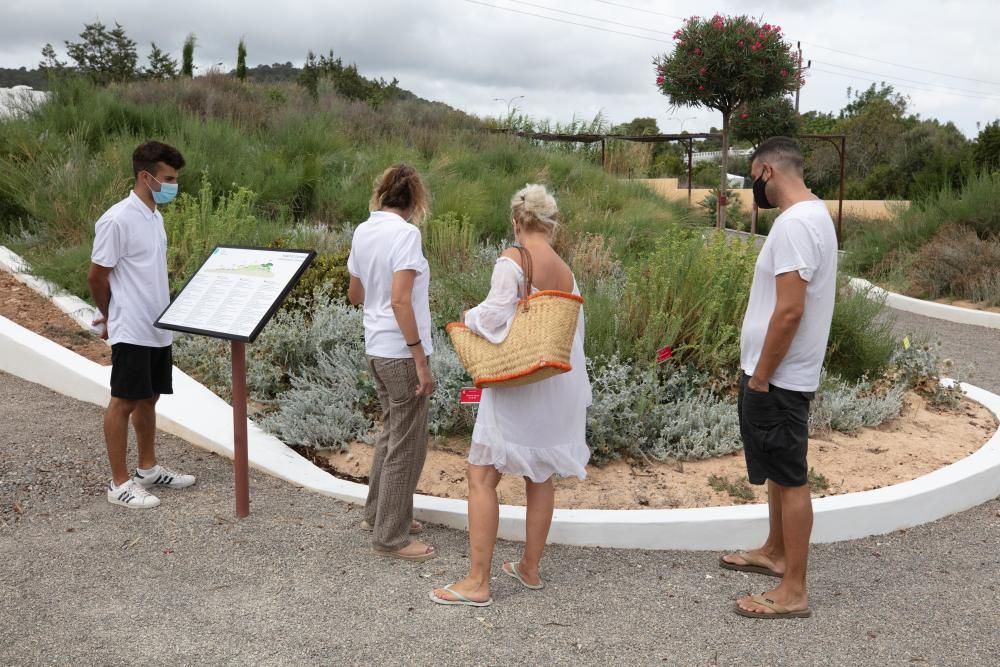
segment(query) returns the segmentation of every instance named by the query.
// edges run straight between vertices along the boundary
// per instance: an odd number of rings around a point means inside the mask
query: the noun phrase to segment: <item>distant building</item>
[[[0,88],[0,119],[11,118],[33,110],[47,99],[49,93],[42,91],[37,91],[28,86],[21,85],[8,88]]]

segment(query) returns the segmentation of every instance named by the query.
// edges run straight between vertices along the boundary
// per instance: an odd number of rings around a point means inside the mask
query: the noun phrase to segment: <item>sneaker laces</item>
[[[146,488],[132,480],[131,480],[121,487],[123,490],[127,485],[130,494],[136,499],[143,499],[152,495]]]
[[[183,475],[161,464],[159,466],[158,473],[161,478],[168,480],[171,482],[176,479]]]

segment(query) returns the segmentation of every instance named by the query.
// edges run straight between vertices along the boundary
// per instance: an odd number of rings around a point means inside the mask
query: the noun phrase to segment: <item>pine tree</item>
[[[149,79],[162,80],[175,78],[177,75],[177,62],[166,53],[160,50],[154,41],[151,46],[152,50],[148,57],[148,64],[144,72],[144,76]]]
[[[59,59],[51,43],[46,43],[42,50],[42,60],[39,64],[39,69],[48,74],[56,74],[65,70],[67,64]]]
[[[307,59],[298,77],[299,84],[303,86],[314,100],[318,100],[318,87],[320,75],[320,70],[314,53],[310,50],[308,53]]]
[[[114,29],[109,31],[105,25],[99,21],[91,24],[85,24],[84,29],[80,34],[81,42],[65,42],[68,55],[76,64],[76,70],[99,84],[128,81],[136,78],[138,57],[135,42],[129,38],[120,24],[116,23]]]

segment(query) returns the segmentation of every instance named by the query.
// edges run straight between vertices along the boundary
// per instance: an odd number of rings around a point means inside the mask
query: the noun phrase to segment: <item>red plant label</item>
[[[659,364],[663,363],[671,358],[673,353],[672,349],[669,345],[657,351],[657,363]]]
[[[460,390],[459,402],[464,405],[469,404],[479,404],[482,396],[482,389],[468,388],[464,388]]]

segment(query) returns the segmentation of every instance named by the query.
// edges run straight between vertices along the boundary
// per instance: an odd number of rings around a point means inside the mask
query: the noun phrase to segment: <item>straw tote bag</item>
[[[527,249],[519,245],[514,245],[520,252],[525,280],[524,289],[525,298],[521,300],[507,337],[502,343],[495,344],[476,334],[460,322],[453,322],[446,327],[457,354],[478,388],[519,386],[534,383],[571,370],[570,358],[583,300],[580,296],[567,292],[552,290],[531,294],[533,271],[531,256]]]

